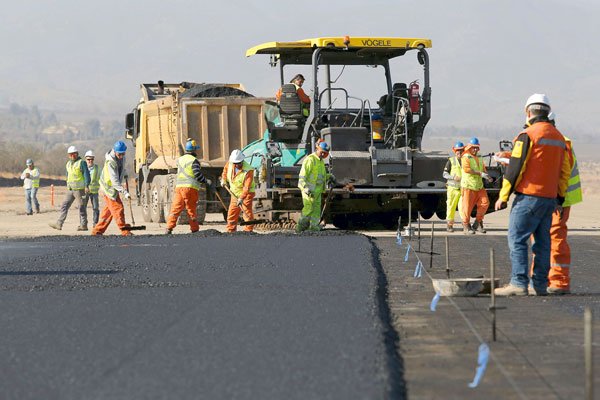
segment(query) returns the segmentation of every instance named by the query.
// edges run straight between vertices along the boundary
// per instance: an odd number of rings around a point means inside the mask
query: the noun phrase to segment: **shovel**
[[[270,221],[266,219],[260,219],[258,220],[253,220],[243,221],[239,223],[240,226],[253,225],[265,223]],[[237,196],[235,196],[227,186],[223,186],[236,201],[238,200]],[[242,206],[239,207],[242,211],[245,217],[249,218],[249,217],[246,212]],[[224,204],[219,195],[217,195],[223,205],[224,207]],[[228,209],[227,206],[226,209]]]
[[[128,201],[129,205],[130,215],[131,215],[132,225],[121,228],[123,230],[129,231],[136,230],[146,230],[146,226],[145,225],[135,226],[135,222],[132,209],[132,204],[131,197],[129,197]],[[128,193],[129,191],[128,181],[126,179],[125,184],[125,186]]]

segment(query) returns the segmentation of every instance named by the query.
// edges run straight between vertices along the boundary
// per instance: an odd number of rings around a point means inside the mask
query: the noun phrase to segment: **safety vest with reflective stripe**
[[[26,168],[23,173],[23,174],[28,173],[30,174],[30,179],[32,183],[32,188],[39,188],[40,176],[39,170],[36,166],[32,169]]]
[[[515,192],[530,195],[547,198],[556,198],[558,194],[558,189],[561,177],[561,171],[565,154],[566,144],[563,136],[550,122],[537,122],[524,131],[529,136],[530,144],[526,160],[522,173],[521,178],[515,188]]]
[[[461,165],[457,157],[450,157],[449,160],[451,164],[451,166],[450,175],[453,177],[457,176],[462,178],[462,170]],[[453,180],[455,179],[450,179],[448,180],[447,181],[447,185],[452,187],[459,188],[460,188],[460,182]]]
[[[463,172],[461,178],[461,187],[471,190],[479,190],[483,189],[483,181],[481,175],[466,173],[468,172]],[[475,172],[483,172],[484,168],[483,161],[480,157],[474,156],[466,152],[462,157],[462,162],[468,162],[471,170]]]
[[[577,160],[569,138],[565,137],[567,144],[568,149],[571,155],[572,161],[573,159],[573,164],[568,182],[568,185],[563,206],[564,207],[570,206],[578,203],[582,202],[582,192]]]
[[[302,190],[307,187],[314,195],[324,192],[327,179],[327,174],[324,161],[319,158],[315,152],[306,157],[302,164],[299,177],[298,187]]]
[[[98,194],[100,186],[100,169],[98,165],[94,164],[91,168],[88,168],[90,175],[90,182],[89,187],[91,195],[92,194]]]
[[[192,188],[198,190],[200,189],[200,183],[195,179],[192,166],[196,159],[197,158],[190,154],[186,154],[181,156],[177,161],[178,172],[176,182],[176,187],[185,187]]]
[[[233,163],[229,163],[227,173],[227,179],[229,183],[231,192],[237,197],[240,197],[244,190],[244,182],[248,173],[254,169],[245,160],[242,165],[242,169],[238,173],[234,175],[235,171],[235,167]],[[253,179],[249,189],[250,194],[255,192],[255,184]]]
[[[85,187],[85,179],[81,169],[82,164],[83,160],[80,158],[74,161],[70,160],[66,163],[67,175],[67,186],[69,190],[83,190]]]
[[[118,165],[116,161],[112,160],[106,160],[104,165],[100,179],[100,185],[107,196],[114,200],[117,196],[117,190],[112,186],[112,182],[110,176],[109,165],[114,171],[118,170]]]

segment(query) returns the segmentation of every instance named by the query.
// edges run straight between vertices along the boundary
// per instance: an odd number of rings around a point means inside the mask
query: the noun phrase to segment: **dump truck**
[[[419,213],[425,220],[435,215],[445,220],[445,181],[441,175],[449,154],[425,152],[421,147],[424,130],[431,117],[431,95],[428,48],[432,45],[430,38],[354,37],[345,36],[307,39],[291,42],[267,42],[248,49],[245,56],[268,55],[270,67],[278,67],[282,93],[287,93],[278,103],[267,101],[265,105],[266,134],[263,139],[248,145],[243,151],[259,172],[254,207],[256,217],[286,224],[298,220],[302,206],[301,192],[297,187],[299,170],[304,157],[313,151],[318,140],[325,140],[332,148],[326,164],[337,179],[337,185],[328,191],[325,221],[343,229],[353,228],[375,223],[393,229],[401,218],[415,218]],[[306,80],[312,84],[308,91],[311,100],[307,116],[290,80],[302,67],[306,71]],[[495,182],[486,184],[492,205],[498,194],[501,171],[488,163],[488,169]],[[394,81],[397,70],[392,72],[392,62],[413,56],[399,73],[401,79]],[[369,99],[365,92],[377,87],[381,89],[379,100]],[[422,70],[422,76],[414,76],[415,67]],[[347,190],[348,184],[353,185],[354,191]],[[346,74],[352,78],[344,80]]]
[[[263,116],[266,99],[257,98],[246,92],[241,84],[197,83],[184,82],[176,84],[164,83],[160,81],[156,84],[140,84],[141,98],[138,104],[126,117],[126,137],[132,141],[135,151],[133,163],[137,185],[138,205],[142,207],[145,222],[165,222],[165,218],[170,212],[177,172],[177,159],[184,154],[184,145],[188,138],[195,139],[201,148],[197,153],[205,176],[216,183],[232,149],[240,149],[262,138],[267,125]],[[200,189],[197,209],[198,221],[202,223],[207,212],[227,212],[215,198],[214,192],[208,192],[203,184]],[[226,200],[230,195],[222,188],[217,188]],[[187,216],[184,212],[179,223],[185,223]]]

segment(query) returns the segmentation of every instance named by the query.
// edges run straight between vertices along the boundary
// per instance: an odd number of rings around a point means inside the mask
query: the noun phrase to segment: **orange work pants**
[[[191,232],[197,232],[199,229],[199,225],[197,221],[198,190],[190,187],[179,187],[175,189],[174,197],[167,223],[167,228],[171,229],[175,228],[179,216],[185,207],[189,218],[189,223]]]
[[[485,214],[489,206],[489,200],[487,193],[485,189],[473,190],[462,188],[461,190],[462,210],[463,224],[470,224],[470,218],[473,207],[477,206],[476,221],[482,222]]]
[[[551,241],[551,257],[549,277],[549,287],[562,288],[570,289],[570,273],[571,256],[570,247],[567,241],[567,223],[570,212],[570,207],[563,207],[562,219],[559,211],[555,211],[552,216],[552,224],[550,229]]]
[[[240,214],[243,208],[243,217],[244,221],[249,221],[254,219],[252,208],[252,202],[254,197],[254,193],[248,193],[243,200],[242,207],[237,207],[237,199],[232,196],[230,202],[228,210],[227,221],[227,232],[235,232],[237,229],[237,225]],[[253,232],[253,225],[244,225],[244,231],[249,232]]]
[[[107,229],[113,218],[116,220],[117,225],[121,230],[121,235],[126,236],[132,235],[129,230],[123,230],[122,228],[130,226],[125,221],[124,207],[119,195],[114,200],[104,194],[105,205],[100,214],[98,224],[96,224],[91,233],[93,235],[102,235]]]

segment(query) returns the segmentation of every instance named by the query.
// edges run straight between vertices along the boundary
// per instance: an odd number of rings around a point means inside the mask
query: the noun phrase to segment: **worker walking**
[[[446,211],[447,227],[447,232],[455,232],[453,227],[454,223],[455,213],[461,197],[461,189],[460,185],[462,174],[461,159],[464,148],[463,142],[457,140],[452,149],[455,155],[455,156],[449,158],[446,164],[443,172],[443,176],[447,181],[447,207]]]
[[[122,236],[131,236],[130,225],[125,222],[124,206],[120,196],[121,194],[126,200],[131,198],[130,194],[124,186],[127,177],[127,173],[125,167],[125,155],[127,147],[123,141],[117,141],[111,150],[105,154],[105,161],[100,178],[100,186],[104,194],[105,205],[100,214],[99,221],[92,230],[91,235],[102,235],[107,229],[113,218],[116,220],[117,225],[121,231]]]
[[[531,279],[536,295],[547,295],[551,247],[550,230],[552,223],[552,214],[556,208],[564,203],[571,167],[567,153],[567,145],[562,135],[547,118],[551,108],[549,98],[544,94],[532,94],[525,103],[525,110],[528,127],[515,139],[511,157],[504,178],[499,198],[495,204],[495,209],[499,210],[505,207],[511,193],[516,193],[510,213],[508,240],[512,270],[510,283],[504,287],[495,289],[495,294],[501,296],[526,295],[529,282],[528,269],[528,243],[532,234],[534,238],[532,249],[534,256],[533,273]]]
[[[199,225],[197,219],[197,206],[199,195],[200,185],[203,184],[210,186],[210,180],[206,179],[202,173],[200,163],[197,158],[196,152],[199,148],[194,139],[188,139],[185,145],[185,154],[177,160],[177,164],[178,170],[174,198],[168,218],[167,223],[166,234],[171,234],[176,225],[178,217],[185,208],[189,218],[190,229],[192,233],[199,231]]]
[[[321,202],[322,193],[325,191],[327,183],[332,179],[328,174],[323,160],[328,157],[330,149],[328,144],[321,140],[317,145],[315,151],[304,159],[300,172],[298,186],[301,190],[303,203],[302,213],[296,228],[296,232],[301,232],[307,230],[316,231],[320,230]]]
[[[476,230],[481,233],[486,233],[483,223],[484,216],[489,206],[489,199],[483,184],[483,179],[491,181],[491,177],[486,173],[486,169],[482,158],[477,156],[480,146],[478,138],[474,137],[465,148],[461,160],[462,175],[461,180],[462,213],[463,233],[468,234],[474,234]],[[475,221],[471,227],[470,220],[471,212],[476,205],[477,209]]]
[[[237,225],[240,214],[242,212],[244,221],[249,221],[254,220],[252,206],[252,202],[255,195],[254,170],[245,160],[245,156],[241,151],[236,149],[230,154],[229,161],[224,168],[221,177],[221,186],[227,188],[232,195],[228,209],[227,222],[227,232],[235,232],[237,229]],[[245,225],[244,231],[249,232],[253,231],[253,225]]]
[[[93,212],[93,227],[98,223],[99,217],[99,199],[100,177],[101,171],[98,165],[94,164],[95,156],[92,150],[88,150],[85,154],[85,158],[90,176],[89,193],[86,197],[84,208],[85,206],[87,210],[88,201],[91,201]]]
[[[35,207],[36,213],[40,213],[40,206],[37,197],[37,192],[39,188],[40,177],[40,173],[39,169],[35,166],[32,159],[26,159],[26,169],[22,173],[20,178],[24,181],[23,186],[25,191],[26,201],[26,215],[33,215],[32,203]]]
[[[67,151],[69,158],[66,164],[67,178],[67,192],[64,200],[61,206],[60,214],[56,223],[49,224],[53,229],[61,230],[67,215],[69,209],[75,200],[78,200],[80,219],[80,224],[77,229],[79,231],[87,231],[87,211],[85,207],[85,197],[89,192],[90,177],[88,168],[79,155],[77,148],[74,146],[70,146]]]

